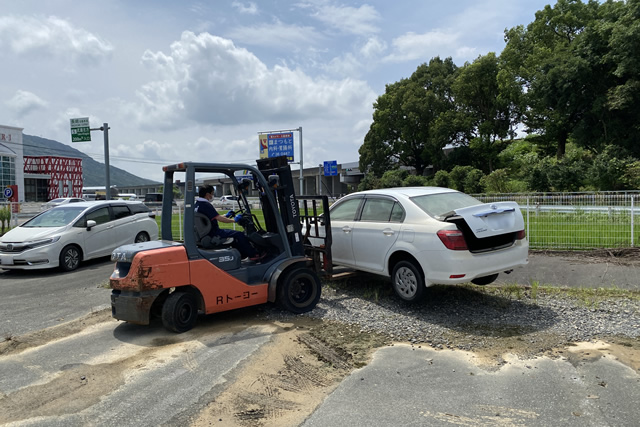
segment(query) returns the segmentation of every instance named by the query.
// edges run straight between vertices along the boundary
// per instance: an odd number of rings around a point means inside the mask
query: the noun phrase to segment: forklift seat
[[[215,236],[211,237],[208,234],[211,229],[211,221],[207,216],[198,212],[194,212],[194,234],[196,245],[203,248],[208,249],[229,246],[233,241],[233,237],[226,238]]]

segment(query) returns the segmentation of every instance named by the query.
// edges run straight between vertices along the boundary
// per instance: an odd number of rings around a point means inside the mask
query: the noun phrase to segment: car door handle
[[[387,236],[391,236],[395,234],[395,232],[393,230],[389,229],[385,229],[384,231],[383,229],[383,234]]]
[[[342,228],[342,231],[346,234],[350,233],[351,231],[351,227],[347,226],[346,226]]]

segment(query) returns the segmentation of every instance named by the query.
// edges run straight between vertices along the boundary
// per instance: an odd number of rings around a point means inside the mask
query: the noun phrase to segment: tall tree
[[[467,123],[473,138],[470,142],[472,150],[481,158],[487,166],[484,172],[492,172],[495,160],[500,150],[496,140],[508,137],[511,132],[514,119],[514,109],[509,92],[502,93],[499,78],[499,61],[494,52],[479,57],[472,63],[466,63],[459,73],[453,85],[453,89],[458,107],[468,118]]]
[[[385,171],[400,165],[414,167],[417,175],[422,175],[427,167],[433,164],[437,170],[443,159],[442,148],[453,140],[458,132],[454,119],[450,116],[455,110],[451,89],[458,68],[449,57],[443,61],[437,56],[427,64],[420,65],[410,78],[386,86],[385,94],[381,95],[374,104],[373,122],[360,149],[360,169],[371,172],[380,178]],[[449,114],[449,119],[445,119],[445,114]]]
[[[518,26],[506,31],[505,38],[507,43],[501,56],[507,69],[517,78],[522,86],[522,105],[523,121],[530,132],[540,132],[548,141],[557,143],[557,157],[562,157],[565,152],[567,140],[585,112],[590,109],[593,101],[584,85],[585,77],[591,73],[588,62],[576,54],[575,47],[576,40],[585,29],[588,24],[596,18],[599,4],[596,0],[591,0],[586,4],[579,0],[558,0],[554,6],[547,5],[544,9],[536,13],[535,20],[526,27]]]

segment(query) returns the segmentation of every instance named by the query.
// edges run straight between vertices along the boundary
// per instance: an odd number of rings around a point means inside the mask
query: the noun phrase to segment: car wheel
[[[481,286],[487,285],[494,282],[497,278],[498,277],[498,273],[495,274],[476,278],[471,281],[474,284]]]
[[[168,330],[179,333],[185,332],[193,328],[196,322],[198,313],[198,308],[196,298],[193,294],[185,292],[174,292],[168,296],[162,308],[162,314],[161,314],[163,326]]]
[[[137,234],[135,238],[134,243],[138,243],[145,242],[149,241],[150,239],[149,235],[145,232],[141,232]]]
[[[321,283],[316,273],[312,270],[308,268],[297,268],[289,272],[279,281],[277,291],[277,302],[279,306],[291,312],[298,314],[310,311],[316,306],[320,298],[321,292]]]
[[[425,288],[424,279],[420,269],[416,265],[414,262],[405,260],[397,263],[394,267],[392,273],[392,285],[395,292],[400,298],[406,302],[414,303],[422,299],[425,294]]]
[[[59,259],[59,264],[60,268],[64,271],[72,271],[77,269],[80,263],[81,257],[81,251],[77,246],[73,245],[69,245],[64,247],[60,254]]]

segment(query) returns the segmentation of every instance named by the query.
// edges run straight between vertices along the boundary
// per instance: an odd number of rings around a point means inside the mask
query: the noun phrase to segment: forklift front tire
[[[174,332],[181,333],[185,332],[193,328],[196,322],[198,313],[198,308],[197,301],[194,295],[190,293],[177,291],[168,296],[162,308],[162,322],[164,327],[169,330]]]
[[[298,314],[304,313],[312,310],[317,304],[321,295],[321,284],[320,280],[315,272],[308,268],[297,268],[288,272],[278,283],[277,296],[277,302],[279,306],[291,312]]]

